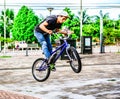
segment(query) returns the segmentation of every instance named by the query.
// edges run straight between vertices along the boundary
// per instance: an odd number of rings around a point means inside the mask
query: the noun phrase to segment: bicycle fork
[[[68,52],[69,47],[70,49],[70,44],[68,44],[66,48],[66,52],[69,59],[67,62],[71,62],[72,60]]]

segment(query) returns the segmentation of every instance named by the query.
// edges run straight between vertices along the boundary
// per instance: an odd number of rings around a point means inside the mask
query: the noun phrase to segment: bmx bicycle
[[[68,58],[68,62],[69,62],[72,69],[75,73],[80,73],[80,72],[82,68],[81,59],[77,51],[74,47],[70,46],[70,44],[68,44],[67,39],[70,37],[68,36],[63,38],[62,37],[63,42],[60,46],[56,47],[57,48],[53,51],[52,52],[50,57],[49,60],[43,58],[39,58],[35,60],[32,66],[32,74],[35,80],[40,81],[38,82],[42,82],[48,79],[52,70],[55,65],[55,64],[58,59],[62,54],[65,50]]]

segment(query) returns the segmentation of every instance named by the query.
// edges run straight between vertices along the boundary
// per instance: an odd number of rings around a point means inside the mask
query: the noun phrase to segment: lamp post
[[[0,53],[1,51],[1,45],[2,45],[0,40]],[[0,36],[1,38],[1,34],[0,32]]]
[[[50,7],[46,9],[50,12],[50,16],[51,15],[51,11],[52,12],[54,8]],[[50,36],[50,41],[51,39],[51,34]]]
[[[99,15],[100,13],[100,53],[103,53],[104,52],[103,47],[103,14],[101,9]]]
[[[4,39],[6,39],[6,0],[4,0]],[[5,53],[6,45],[6,41],[4,41],[4,55]]]
[[[46,9],[50,12],[50,16],[51,15],[51,11],[52,12],[54,8],[50,7]]]

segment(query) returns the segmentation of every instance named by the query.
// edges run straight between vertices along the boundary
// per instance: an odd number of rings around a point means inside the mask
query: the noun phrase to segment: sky
[[[37,3],[35,2],[42,3],[52,3],[50,2],[54,3],[52,2],[57,3],[62,3],[60,2],[67,3],[78,3],[81,1],[79,0],[6,0],[6,2],[11,3]],[[120,3],[120,0],[83,0],[83,3]],[[0,3],[3,3],[4,1],[5,0],[0,0]]]
[[[55,9],[51,12],[51,14],[55,14],[59,12],[65,7],[70,6],[73,13],[78,14],[78,11],[80,11],[80,0],[6,0],[6,5],[8,9],[8,7],[15,10],[14,11],[17,13],[17,12],[23,4],[24,5],[28,6],[33,9],[35,13],[39,16],[42,14],[44,16],[46,16],[50,14],[50,13],[47,9],[47,7],[51,7]],[[111,18],[112,19],[116,19],[120,13],[120,0],[82,0],[83,9],[86,9],[87,7],[87,12],[90,16],[98,14],[99,16],[99,12],[102,8],[103,14],[108,12]],[[4,0],[0,0],[0,12],[3,8]]]

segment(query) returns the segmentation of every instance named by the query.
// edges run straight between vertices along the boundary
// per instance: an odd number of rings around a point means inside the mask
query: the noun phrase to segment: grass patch
[[[11,56],[0,56],[0,58],[11,58]]]
[[[119,52],[116,53],[120,54],[120,50]]]

